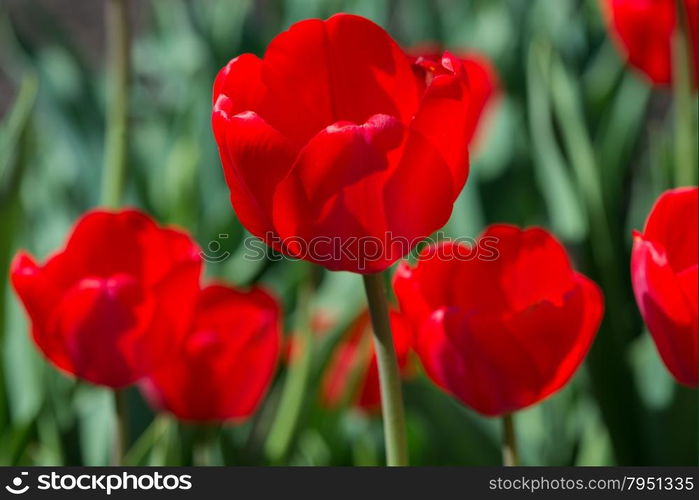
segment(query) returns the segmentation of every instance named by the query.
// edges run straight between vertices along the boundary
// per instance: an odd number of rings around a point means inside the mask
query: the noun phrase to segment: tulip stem
[[[128,10],[128,0],[107,0],[105,8],[105,19],[107,35],[108,58],[110,66],[110,75],[111,85],[108,92],[106,133],[105,140],[105,153],[101,195],[103,204],[109,207],[117,207],[121,200],[125,175],[127,142],[128,100],[128,89],[130,62],[130,52]],[[115,444],[113,452],[113,461],[115,465],[123,465],[128,443],[128,422],[126,394],[124,390],[114,390],[114,396],[116,416],[116,427]]]
[[[220,430],[220,426],[212,424],[205,424],[194,428],[193,461],[193,465],[198,466],[209,466],[213,465],[213,450]]]
[[[101,202],[106,206],[114,208],[119,205],[124,189],[128,142],[127,132],[128,126],[128,103],[130,68],[130,35],[128,15],[128,0],[107,0],[105,8],[105,19],[107,35],[107,44],[109,67],[109,79],[107,101],[104,166],[102,184]]]
[[[113,452],[113,465],[123,465],[125,456],[128,449],[128,419],[127,398],[126,389],[115,389],[113,392],[116,417],[116,423],[115,442]]]
[[[517,466],[520,464],[514,423],[514,418],[512,414],[507,414],[502,417],[503,431],[502,457],[504,466]]]
[[[388,466],[403,466],[408,465],[408,457],[405,418],[402,398],[400,374],[392,336],[389,313],[383,273],[376,273],[363,276],[374,335],[374,340],[379,374],[386,454],[386,461]]]
[[[695,154],[696,138],[692,92],[692,61],[688,36],[687,15],[681,0],[675,0],[677,20],[673,46],[673,80],[674,102],[675,132],[675,186],[695,185],[697,170]]]
[[[306,395],[308,382],[312,364],[312,298],[318,277],[319,268],[312,264],[306,264],[310,267],[299,288],[296,310],[296,327],[294,347],[299,356],[295,359],[290,360],[278,407],[265,444],[265,449],[268,460],[272,463],[280,463],[287,454],[294,435]]]

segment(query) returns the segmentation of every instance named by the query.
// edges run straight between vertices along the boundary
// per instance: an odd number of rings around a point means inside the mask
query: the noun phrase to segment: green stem
[[[220,430],[220,426],[212,424],[207,424],[200,426],[194,430],[193,457],[193,465],[198,466],[211,466],[213,463],[213,448],[216,442],[216,439]]]
[[[155,419],[159,420],[157,434],[154,438],[146,460],[144,465],[155,466],[166,466],[180,464],[184,461],[181,452],[181,443],[176,437],[178,429],[177,421],[167,415],[160,415]]]
[[[116,423],[115,442],[113,452],[113,465],[123,465],[125,456],[128,449],[128,421],[127,398],[126,390],[122,389],[116,389],[113,391],[116,417]]]
[[[675,185],[680,186],[693,185],[697,184],[697,165],[695,155],[696,139],[691,74],[692,63],[688,35],[688,21],[682,0],[676,0],[677,27],[673,43],[673,79],[675,130]]]
[[[125,174],[127,142],[128,100],[128,89],[130,62],[129,28],[128,15],[128,0],[107,0],[105,8],[105,20],[107,35],[107,45],[111,84],[108,91],[107,115],[102,193],[102,203],[109,207],[119,206],[123,189]],[[115,407],[117,424],[113,454],[114,465],[122,465],[128,448],[128,419],[126,393],[122,390],[114,390]]]
[[[517,445],[515,428],[514,425],[514,418],[512,414],[507,414],[502,417],[503,431],[502,453],[503,463],[504,466],[518,466],[520,463]]]
[[[168,417],[161,415],[156,415],[152,422],[142,434],[138,438],[125,455],[124,460],[124,465],[133,466],[146,465],[146,460],[153,449],[156,443],[164,438],[169,427],[169,422]]]
[[[130,64],[130,38],[128,14],[128,0],[106,0],[105,15],[109,69],[109,76],[106,131],[105,140],[105,152],[101,200],[104,205],[110,207],[115,207],[119,205],[124,189],[128,141],[128,107]]]
[[[299,288],[297,306],[297,325],[294,335],[294,347],[298,353],[298,358],[291,361],[288,370],[277,411],[269,432],[265,447],[267,458],[272,463],[279,463],[286,457],[299,420],[305,399],[312,361],[312,329],[311,322],[312,312],[311,301],[315,288],[317,268],[311,263],[308,272]]]
[[[402,399],[400,375],[391,330],[389,313],[383,274],[378,273],[363,276],[374,335],[374,340],[379,374],[387,465],[392,466],[403,466],[408,465],[408,457],[405,418]]]

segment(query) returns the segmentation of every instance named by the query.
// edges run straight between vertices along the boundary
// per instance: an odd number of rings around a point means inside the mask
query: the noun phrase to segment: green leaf
[[[587,236],[587,222],[584,209],[570,176],[568,166],[558,146],[553,128],[551,113],[551,106],[546,89],[546,76],[550,62],[550,51],[540,43],[531,44],[527,60],[527,78],[529,127],[532,140],[536,178],[547,207],[553,231],[566,242],[578,242]]]
[[[80,436],[80,444],[84,465],[93,466],[104,466],[110,463],[112,450],[114,446],[116,427],[114,401],[112,392],[104,388],[81,384],[76,391],[75,400],[75,407],[78,417]]]

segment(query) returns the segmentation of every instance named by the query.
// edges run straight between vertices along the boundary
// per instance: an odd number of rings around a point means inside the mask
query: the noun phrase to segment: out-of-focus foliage
[[[293,325],[296,289],[304,267],[286,260],[252,262],[244,258],[242,242],[246,234],[233,216],[210,126],[211,85],[218,68],[243,51],[261,54],[272,37],[295,21],[342,11],[360,14],[380,23],[405,47],[436,40],[448,48],[476,50],[491,58],[499,74],[503,92],[472,155],[472,173],[445,231],[452,236],[476,236],[488,222],[547,226],[568,246],[577,268],[604,287],[607,316],[587,362],[567,388],[545,402],[517,415],[516,422],[524,464],[575,465],[695,463],[697,452],[697,393],[677,386],[663,366],[635,308],[628,277],[631,228],[640,228],[655,196],[670,185],[672,162],[671,95],[651,88],[639,76],[627,70],[606,33],[597,1],[591,0],[146,0],[132,2],[133,51],[127,203],[145,209],[161,222],[185,226],[214,257],[230,251],[229,257],[207,265],[207,274],[242,286],[258,281],[275,290],[285,303],[287,330]],[[102,2],[91,0],[4,0],[0,5],[0,339],[0,464],[107,464],[114,426],[112,400],[108,391],[71,381],[46,364],[30,340],[26,318],[5,277],[13,251],[22,246],[41,258],[60,245],[75,218],[98,203],[104,138],[105,80]],[[333,344],[364,305],[360,276],[325,272],[313,305],[333,321],[333,330],[314,345],[310,387],[286,464],[382,464],[381,421],[350,410],[327,411],[318,404],[319,381]],[[283,365],[265,404],[250,423],[218,429],[194,428],[151,413],[135,389],[128,392],[132,446],[127,461],[142,464],[189,464],[192,460],[217,464],[265,464],[264,443],[286,372]],[[466,410],[419,375],[404,385],[412,465],[499,464],[499,423]]]

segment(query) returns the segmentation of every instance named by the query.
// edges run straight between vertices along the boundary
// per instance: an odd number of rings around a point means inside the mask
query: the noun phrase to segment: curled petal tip
[[[20,250],[15,256],[12,261],[10,268],[10,275],[21,275],[26,276],[35,274],[38,270],[38,266],[32,257],[26,251]]]

